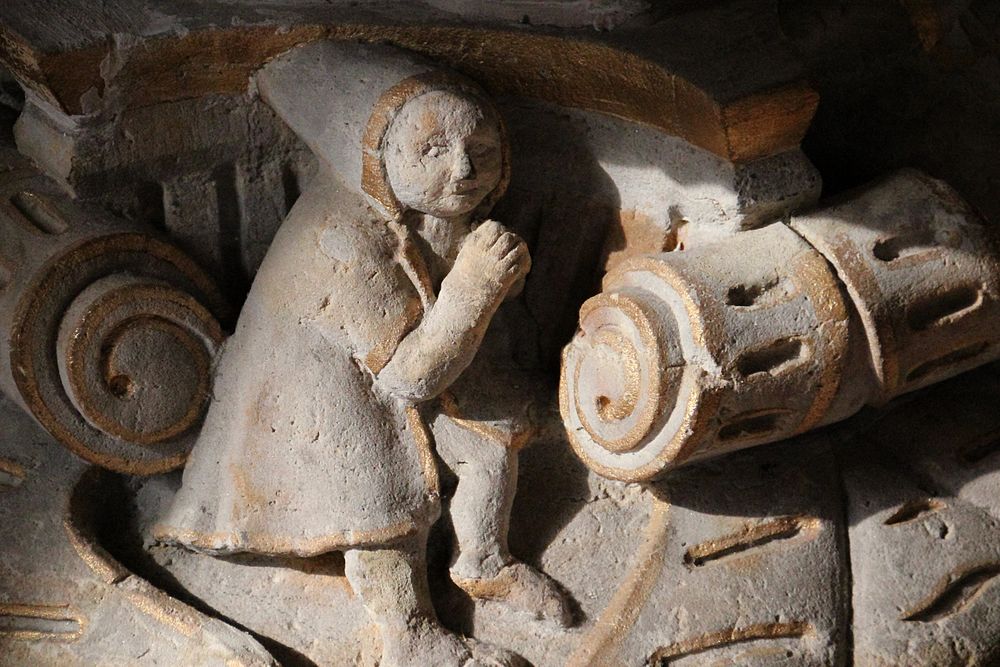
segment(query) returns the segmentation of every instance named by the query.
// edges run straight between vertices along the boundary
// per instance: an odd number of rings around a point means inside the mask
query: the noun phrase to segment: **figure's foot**
[[[408,629],[397,634],[383,635],[383,647],[381,667],[425,667],[431,665],[443,667],[527,667],[527,663],[516,654],[486,643],[453,634],[434,622],[424,622],[417,627]]]
[[[459,576],[453,569],[451,576],[456,585],[473,598],[498,601],[517,611],[527,612],[536,618],[554,622],[562,627],[569,627],[572,623],[572,614],[564,595],[552,579],[535,569],[519,561],[514,561],[502,567],[496,575],[491,577],[471,578]]]

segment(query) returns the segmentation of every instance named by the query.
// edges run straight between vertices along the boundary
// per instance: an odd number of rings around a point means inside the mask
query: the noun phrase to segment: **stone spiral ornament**
[[[604,291],[583,305],[578,334],[564,352],[561,387],[561,410],[574,450],[595,472],[622,481],[642,481],[654,478],[679,464],[801,432],[817,424],[833,405],[837,374],[847,352],[847,312],[834,275],[820,256],[787,227],[779,225],[741,235],[742,244],[718,244],[686,252],[634,258],[621,264],[604,279]],[[778,252],[747,253],[748,248]]]
[[[846,418],[867,404],[876,405],[1000,357],[1000,253],[981,220],[945,185],[915,172],[902,172],[834,207],[686,251],[634,257],[616,266],[604,279],[602,292],[582,305],[578,332],[564,351],[560,389],[561,413],[572,447],[588,467],[607,478],[635,482],[654,480],[682,464],[734,450],[780,440]]]
[[[22,168],[5,172],[0,183],[0,230],[5,264],[12,267],[12,276],[1,292],[3,389],[60,442],[86,460],[115,471],[136,474],[155,474],[183,465],[210,396],[211,361],[224,337],[221,323],[229,314],[216,286],[198,266],[172,244],[96,209],[76,204],[33,170]]]

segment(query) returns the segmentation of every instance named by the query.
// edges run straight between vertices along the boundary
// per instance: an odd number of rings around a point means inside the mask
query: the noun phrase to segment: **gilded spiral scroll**
[[[610,478],[632,481],[648,480],[684,462],[792,435],[815,425],[830,408],[847,346],[847,313],[836,279],[820,255],[786,227],[779,225],[740,235],[741,243],[724,243],[679,253],[639,257],[622,263],[604,279],[604,291],[582,306],[579,332],[564,354],[561,407],[572,445],[591,468]],[[632,423],[627,441],[612,436]],[[627,356],[645,359],[645,364],[630,364]],[[600,415],[604,403],[617,409]],[[607,340],[626,341],[610,346]]]
[[[560,393],[562,416],[574,450],[592,470],[622,481],[649,481],[686,462],[786,438],[847,417],[866,404],[876,404],[1000,357],[1000,259],[986,228],[945,185],[913,172],[904,172],[838,206],[692,250],[636,257],[619,264],[604,280],[603,292],[582,305],[579,330],[564,352]]]
[[[5,264],[11,267],[11,278],[0,292],[0,323],[5,333],[0,348],[0,386],[59,441],[84,459],[123,473],[152,474],[183,465],[209,398],[211,361],[224,336],[219,321],[229,316],[212,280],[176,247],[150,233],[98,210],[76,204],[42,176],[21,164],[0,176],[0,233]]]

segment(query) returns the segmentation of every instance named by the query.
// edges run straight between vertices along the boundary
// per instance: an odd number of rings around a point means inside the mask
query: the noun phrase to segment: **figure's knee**
[[[512,473],[516,473],[517,453],[490,439],[484,438],[479,440],[461,463],[455,468],[455,472],[459,479],[474,477],[497,481],[506,480]]]
[[[516,450],[505,441],[501,434],[491,434],[487,425],[477,429],[457,424],[445,415],[435,420],[433,429],[438,453],[445,462],[460,478],[471,474],[504,475],[516,464],[517,456]]]

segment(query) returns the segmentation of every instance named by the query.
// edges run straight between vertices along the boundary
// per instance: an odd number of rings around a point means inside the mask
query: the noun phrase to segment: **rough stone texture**
[[[79,200],[99,204],[128,218],[168,233],[217,278],[235,302],[241,300],[278,226],[294,203],[314,169],[312,156],[264,104],[243,95],[215,95],[127,110],[111,117],[69,118],[35,95],[30,95],[14,129],[18,149]]]
[[[680,5],[677,14],[652,11],[646,24],[613,31],[565,30],[554,36],[544,29],[479,20],[456,21],[455,16],[415,3],[296,0],[276,8],[266,3],[217,4],[173,1],[140,6],[118,0],[94,13],[88,3],[36,7],[12,2],[3,6],[3,59],[20,80],[67,113],[76,115],[244,90],[248,76],[268,60],[295,45],[326,38],[391,43],[430,56],[480,81],[492,94],[513,94],[606,113],[647,123],[733,161],[749,161],[796,147],[816,107],[816,97],[802,82],[802,72],[777,29],[773,6],[744,0],[723,8]],[[761,48],[762,34],[770,37],[766,48]]]
[[[932,392],[925,392],[893,409],[843,453],[853,579],[855,665],[874,666],[906,664],[991,665],[1000,660],[997,575],[1000,571],[998,543],[998,508],[997,435],[1000,424],[994,405],[1000,393],[995,367],[950,382]]]
[[[278,664],[254,639],[220,620],[200,614],[122,567],[94,538],[95,522],[108,518],[102,502],[102,471],[87,465],[54,442],[9,401],[0,396],[0,516],[5,536],[0,549],[0,664],[6,665],[183,664],[266,666]]]
[[[824,665],[993,665],[997,650],[996,587],[988,576],[959,579],[970,567],[995,563],[997,419],[990,397],[1000,397],[996,368],[987,368],[920,392],[886,412],[847,422],[847,429],[747,451],[687,468],[657,487],[660,498],[637,486],[606,481],[586,472],[571,453],[554,412],[544,435],[522,455],[523,474],[513,519],[513,548],[561,582],[579,604],[579,627],[566,631],[531,622],[488,601],[472,602],[447,582],[447,561],[432,557],[436,603],[448,625],[521,652],[537,666],[566,664],[577,650],[580,664],[644,665],[656,650],[667,664]],[[90,507],[104,508],[95,533],[115,558],[163,590],[205,612],[253,632],[282,665],[371,663],[378,641],[341,575],[340,559],[270,563],[220,559],[142,542],[141,527],[156,519],[178,483],[171,477],[106,479]],[[33,471],[32,460],[59,461],[76,471],[84,469],[9,403],[5,407],[4,457]],[[64,498],[45,486],[4,478],[4,516],[32,524],[46,506],[59,517]],[[58,567],[61,573],[91,572],[73,552],[58,522],[48,534],[45,557],[22,561],[31,578],[10,576],[11,555],[4,551],[4,601],[20,600],[12,583],[29,581],[35,589],[54,553],[64,549],[74,557]],[[57,655],[69,661],[81,642],[17,639],[5,634],[0,642],[15,658],[2,664],[51,664]],[[899,615],[934,597],[942,581],[956,581],[958,595],[944,597],[927,618],[904,622]],[[603,663],[586,662],[583,651],[617,651]],[[166,664],[176,664],[175,650],[153,642]],[[650,632],[615,633],[615,627],[630,627],[634,618]],[[795,585],[791,597],[770,597],[769,590]],[[148,623],[137,611],[122,618],[129,623]],[[104,644],[104,658],[117,655],[118,644]],[[88,626],[95,634],[113,627],[99,621]],[[653,583],[649,591],[635,588],[640,581]],[[815,522],[787,522],[788,518],[816,518]],[[155,625],[155,637],[163,636],[165,626]],[[39,603],[62,599],[37,597]]]
[[[210,365],[224,334],[219,321],[225,322],[230,313],[211,277],[153,229],[112,217],[100,208],[75,202],[10,148],[2,146],[0,182],[0,264],[6,274],[0,292],[0,387],[67,447],[88,460],[121,471],[153,473],[181,466],[192,444],[210,392]]]
[[[720,242],[685,251],[637,256],[623,262],[605,276],[603,292],[582,305],[578,332],[565,351],[560,387],[561,408],[573,446],[591,468],[614,479],[643,482],[685,462],[783,438],[845,418],[867,404],[875,405],[998,358],[995,333],[1000,322],[1000,265],[993,240],[983,222],[948,186],[915,172],[902,172],[857,193],[838,204]]]
[[[499,102],[511,137],[513,170],[509,195],[498,203],[495,215],[528,241],[533,249],[533,269],[527,280],[524,303],[537,331],[537,342],[543,365],[555,368],[560,350],[575,329],[579,304],[599,290],[600,274],[633,255],[695,247],[766,223],[815,204],[820,188],[820,177],[797,149],[745,165],[734,165],[678,139],[642,126],[590,112],[570,110],[506,97]]]
[[[844,634],[848,614],[846,556],[841,549],[843,534],[834,458],[827,442],[814,440],[768,448],[753,456],[738,455],[681,473],[650,489],[651,517],[635,562],[589,637],[576,650],[570,664],[739,665],[841,665],[847,656]]]
[[[839,2],[675,2],[651,4],[520,0],[490,6],[496,14],[487,27],[447,0],[435,6],[345,2],[89,4],[3,5],[2,51],[34,92],[18,132],[23,149],[77,196],[163,228],[206,263],[238,301],[283,216],[308,180],[312,160],[247,86],[251,71],[289,46],[327,36],[396,41],[449,62],[498,93],[516,158],[510,193],[492,214],[528,240],[535,262],[523,299],[503,306],[520,360],[550,362],[575,325],[577,306],[597,289],[597,274],[642,253],[705,248],[708,242],[756,236],[752,230],[816,200],[820,180],[796,143],[815,104],[787,47],[795,45],[833,98],[821,107],[822,131],[810,135],[807,148],[835,164],[848,128],[845,157],[853,176],[832,170],[834,189],[901,159],[921,158],[936,176],[955,174],[980,208],[994,207],[991,97],[995,57],[986,2],[885,0],[845,7]],[[543,429],[521,456],[520,488],[512,513],[511,551],[557,580],[573,603],[575,625],[567,630],[492,600],[474,600],[449,580],[455,526],[439,521],[431,540],[431,589],[446,627],[518,652],[536,664],[858,664],[992,664],[998,661],[994,606],[996,483],[996,368],[987,368],[820,434],[693,465],[645,488],[600,479],[575,459],[551,402],[537,406]],[[130,600],[135,586],[192,623],[167,629],[125,605],[113,583],[87,613],[92,622],[79,638],[25,635],[23,607],[0,618],[0,653],[9,648],[13,664],[132,662],[116,643],[123,628],[160,664],[209,663],[217,655],[266,665],[261,648],[231,626],[250,630],[281,664],[374,664],[382,648],[338,556],[303,559],[213,558],[143,540],[177,489],[177,477],[130,478],[104,474],[82,507],[96,514],[94,537],[132,570],[216,620],[209,621],[113,568]],[[51,553],[70,553],[55,521],[66,499],[61,474],[44,466],[68,459],[52,442],[36,450],[28,417],[6,409],[2,422],[12,448],[0,473],[0,510],[23,538],[48,550],[40,557],[15,538],[0,555],[0,601],[23,599],[25,586],[46,594]],[[513,26],[529,4],[536,23],[586,25],[596,16],[609,33]],[[861,14],[886,27],[869,42],[837,42]],[[464,507],[454,480],[441,476],[445,516]],[[940,296],[940,285],[914,281],[896,297]],[[58,570],[90,583],[79,557],[59,557]],[[851,237],[856,255],[878,240],[861,225]],[[44,630],[72,630],[72,619],[46,619]],[[31,464],[57,483],[29,484]],[[0,101],[18,104],[16,88],[0,84]],[[595,11],[625,9],[624,23]],[[0,289],[13,275],[0,265]],[[930,70],[930,85],[911,86]],[[838,266],[848,285],[857,275]],[[66,109],[86,116],[60,119]]]
[[[880,394],[873,402],[883,401],[992,360],[997,354],[995,339],[1000,308],[1000,259],[992,230],[948,185],[911,170],[883,179],[880,184],[857,191],[848,201],[791,221],[792,227],[831,261],[863,323]]]

